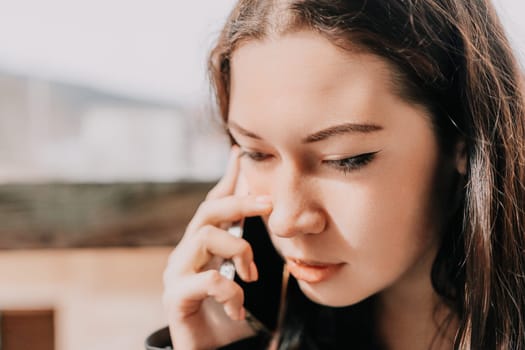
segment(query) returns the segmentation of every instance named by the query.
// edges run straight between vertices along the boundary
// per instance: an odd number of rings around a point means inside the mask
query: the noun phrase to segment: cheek
[[[333,201],[328,209],[335,227],[344,241],[341,245],[345,245],[351,254],[351,260],[363,276],[375,280],[384,282],[399,275],[412,264],[436,242],[437,235],[435,216],[436,209],[433,189],[435,164],[427,164],[420,162],[414,167],[401,166],[397,161],[392,167],[382,168],[382,172],[369,177],[359,185],[334,187],[329,190],[339,200]]]

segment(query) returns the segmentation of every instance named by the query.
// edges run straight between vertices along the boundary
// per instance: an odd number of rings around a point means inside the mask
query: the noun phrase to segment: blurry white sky
[[[7,70],[95,86],[132,95],[184,102],[198,102],[208,92],[205,77],[205,56],[235,0],[4,0],[0,0],[0,70]],[[510,34],[520,52],[522,58],[525,51],[525,22],[521,20],[525,11],[525,0],[495,0]]]
[[[175,96],[178,101],[193,100],[206,89],[204,72],[206,54],[235,0],[0,0],[0,70],[9,70],[103,87],[135,95],[171,100]]]

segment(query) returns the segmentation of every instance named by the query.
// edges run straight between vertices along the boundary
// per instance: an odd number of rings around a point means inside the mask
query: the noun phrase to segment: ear
[[[464,175],[462,176],[466,175],[467,169],[467,152],[466,143],[464,139],[460,139],[456,144],[455,149],[455,153],[454,157],[455,163],[455,167],[459,174]]]

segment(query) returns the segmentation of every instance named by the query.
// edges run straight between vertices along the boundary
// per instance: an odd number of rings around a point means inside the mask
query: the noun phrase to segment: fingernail
[[[258,278],[258,271],[256,266],[254,262],[252,261],[250,265],[250,276],[252,281],[256,281]]]
[[[267,195],[260,195],[255,198],[256,202],[261,203],[271,203],[271,196]]]
[[[260,207],[265,208],[271,205],[271,197],[268,195],[260,195],[255,198],[256,203],[257,203]]]

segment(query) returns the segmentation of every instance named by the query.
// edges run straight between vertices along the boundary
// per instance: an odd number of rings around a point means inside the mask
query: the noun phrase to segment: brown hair
[[[525,349],[525,117],[521,75],[495,10],[488,0],[367,0],[240,0],[230,15],[210,56],[209,69],[222,119],[228,118],[231,55],[241,43],[302,30],[312,30],[327,38],[335,45],[347,49],[356,47],[381,56],[393,65],[401,83],[403,98],[425,106],[432,112],[433,121],[444,153],[451,154],[460,139],[466,143],[467,169],[460,195],[460,204],[443,234],[442,244],[433,266],[432,279],[435,290],[459,317],[460,324],[455,343],[456,349]]]

